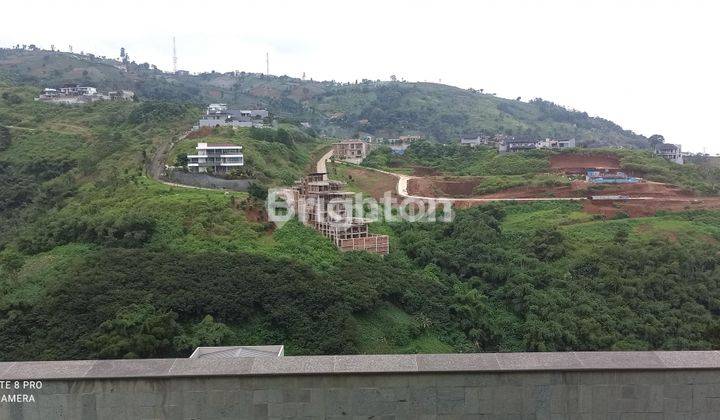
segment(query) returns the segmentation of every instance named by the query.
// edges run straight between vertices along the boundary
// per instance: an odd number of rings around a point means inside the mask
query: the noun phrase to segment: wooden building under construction
[[[344,183],[334,180],[328,180],[325,173],[313,173],[296,182],[293,189],[297,215],[304,224],[312,227],[328,238],[342,251],[365,251],[385,255],[389,252],[389,236],[372,234],[368,231],[368,221],[352,215],[354,193],[342,191]]]

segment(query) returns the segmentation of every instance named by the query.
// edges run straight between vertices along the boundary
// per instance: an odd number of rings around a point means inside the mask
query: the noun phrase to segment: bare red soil
[[[657,211],[682,211],[696,209],[720,209],[720,197],[698,197],[693,193],[672,185],[654,182],[644,182],[633,184],[599,185],[580,180],[573,181],[569,186],[544,188],[536,187],[516,187],[490,194],[474,195],[473,190],[480,181],[480,177],[428,177],[411,179],[408,183],[408,192],[412,195],[433,197],[501,199],[524,198],[544,198],[555,197],[559,198],[586,197],[597,195],[621,195],[633,198],[649,198],[645,200],[584,200],[583,210],[589,213],[612,217],[622,212],[631,217],[641,217],[655,215]],[[465,208],[482,203],[461,200],[454,203],[457,208]]]
[[[473,196],[473,190],[480,182],[482,178],[478,177],[426,177],[422,178],[413,178],[408,181],[408,194],[413,195],[436,197],[460,198]]]
[[[440,172],[434,168],[421,166],[414,166],[413,169],[412,175],[415,176],[435,176],[440,175]]]
[[[720,198],[714,197],[688,198],[663,199],[627,201],[593,200],[586,200],[583,204],[583,211],[594,214],[600,214],[608,218],[613,217],[619,213],[624,213],[631,217],[640,217],[653,216],[659,211],[681,211],[705,209],[720,209]]]
[[[379,172],[358,168],[349,168],[344,168],[353,186],[361,191],[370,195],[377,200],[381,200],[386,192],[390,191],[395,197],[397,189],[397,178],[391,175]]]
[[[200,127],[198,130],[192,131],[187,134],[186,138],[189,139],[194,139],[198,138],[207,137],[211,135],[213,131],[213,127]]]
[[[692,193],[671,185],[653,182],[644,182],[633,184],[599,185],[580,180],[573,181],[570,186],[546,187],[515,187],[489,194],[479,195],[473,193],[474,188],[481,182],[482,178],[478,177],[426,177],[410,179],[408,183],[408,193],[412,195],[436,197],[459,198],[539,198],[556,197],[560,198],[575,197],[586,197],[592,195],[626,195],[630,197],[693,197]]]
[[[580,173],[589,168],[602,169],[620,169],[620,163],[617,156],[610,154],[559,154],[550,157],[550,168],[556,170],[561,170],[568,173]]]

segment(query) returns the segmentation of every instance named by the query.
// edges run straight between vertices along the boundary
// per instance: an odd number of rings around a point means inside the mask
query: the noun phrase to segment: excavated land
[[[481,198],[486,199],[499,198],[542,198],[555,197],[559,198],[582,197],[593,195],[625,195],[631,197],[694,197],[693,193],[671,185],[653,182],[642,182],[634,184],[610,184],[600,185],[581,180],[572,181],[570,185],[551,187],[515,187],[489,194],[479,195],[473,193],[475,187],[482,182],[483,177],[426,177],[424,178],[411,178],[408,183],[408,193],[412,195],[451,198]]]
[[[411,178],[408,182],[408,193],[412,195],[432,197],[463,198],[468,198],[474,196],[473,189],[482,181],[483,177],[423,177],[421,178]]]
[[[411,178],[408,183],[408,193],[412,195],[451,198],[460,198],[453,203],[456,208],[464,208],[483,204],[476,201],[463,201],[462,198],[475,199],[505,199],[528,198],[585,198],[593,196],[608,195],[625,196],[632,199],[604,200],[583,200],[583,211],[593,214],[598,214],[611,218],[623,212],[630,217],[654,216],[658,211],[682,211],[698,209],[720,209],[720,197],[700,197],[691,192],[672,185],[654,182],[642,182],[634,184],[624,184],[604,185],[592,184],[582,180],[575,180],[568,186],[542,188],[538,187],[516,187],[490,194],[480,195],[472,194],[473,189],[481,181],[482,177],[464,177],[460,178],[444,177]]]
[[[620,169],[620,162],[617,156],[610,154],[579,154],[564,154],[554,155],[550,157],[550,168],[556,171],[562,171],[566,173],[581,173],[588,169],[600,169],[615,170]]]
[[[653,216],[659,211],[670,211],[707,210],[720,210],[720,197],[699,197],[695,198],[687,197],[676,197],[678,198],[664,199],[658,198],[627,200],[582,200],[583,211],[590,214],[598,214],[608,218],[612,218],[622,213],[631,218]],[[487,205],[487,203],[472,201],[457,200],[453,202],[453,207],[457,209],[462,209],[480,205]]]
[[[699,197],[697,198],[655,199],[647,200],[616,201],[606,200],[585,200],[583,203],[583,211],[593,214],[600,214],[606,217],[611,218],[620,213],[626,214],[630,217],[642,217],[653,216],[659,211],[681,211],[707,209],[720,209],[720,197]]]
[[[397,195],[397,183],[398,181],[396,177],[388,174],[369,170],[361,168],[347,167],[342,168],[353,187],[356,188],[364,193],[369,194],[376,200],[381,200],[386,192],[390,191],[394,197]]]

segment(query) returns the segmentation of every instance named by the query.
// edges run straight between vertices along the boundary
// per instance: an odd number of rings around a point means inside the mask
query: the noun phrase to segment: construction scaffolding
[[[326,179],[326,173],[312,173],[295,183],[293,189],[296,206],[296,213],[303,224],[310,226],[329,239],[343,252],[352,251],[365,251],[385,255],[389,253],[389,237],[385,235],[376,235],[368,232],[368,221],[353,216],[353,193],[342,191],[344,184],[339,181]]]

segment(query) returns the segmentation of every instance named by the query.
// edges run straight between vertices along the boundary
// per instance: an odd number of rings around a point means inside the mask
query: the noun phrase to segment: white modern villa
[[[225,173],[244,165],[244,158],[241,145],[228,144],[198,143],[197,148],[197,154],[193,155],[187,155],[187,167],[190,172],[197,172],[204,173],[208,172],[219,173]]]

